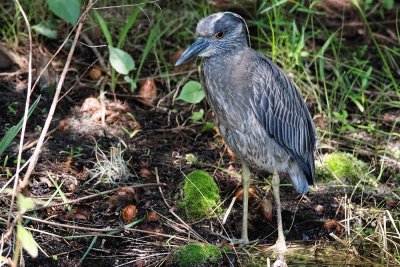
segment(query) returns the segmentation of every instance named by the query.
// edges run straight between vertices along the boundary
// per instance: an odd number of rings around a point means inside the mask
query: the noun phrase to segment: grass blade
[[[137,18],[141,10],[141,8],[140,7],[136,7],[134,11],[131,14],[121,30],[119,37],[119,42],[118,40],[117,48],[121,48],[122,47],[124,43],[126,38],[129,31],[132,27],[136,21]]]
[[[22,129],[23,119],[21,119],[18,124],[14,126],[9,129],[1,140],[0,143],[0,156],[1,156],[11,143],[21,129]],[[28,118],[29,118],[35,109],[40,99],[40,95],[33,103],[29,109],[28,114]]]
[[[95,11],[94,10],[94,14],[96,19],[99,24],[100,28],[101,28],[107,43],[109,46],[113,46],[112,37],[106,22],[102,17],[99,12]]]

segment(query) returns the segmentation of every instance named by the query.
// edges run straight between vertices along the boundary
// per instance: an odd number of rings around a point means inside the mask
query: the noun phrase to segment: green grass
[[[207,264],[216,264],[222,260],[222,254],[221,249],[209,244],[193,243],[179,247],[175,253],[174,257],[174,261],[176,265],[180,267],[201,266],[207,266]]]
[[[394,77],[397,65],[389,62],[395,62],[395,58],[399,58],[399,46],[389,46],[378,44],[369,26],[365,34],[365,38],[371,38],[373,42],[349,41],[345,39],[341,28],[334,31],[326,28],[321,21],[320,11],[315,8],[303,5],[304,1],[299,1],[289,9],[287,3],[278,5],[261,15],[254,23],[257,28],[258,35],[255,40],[258,48],[281,66],[287,73],[291,73],[295,82],[303,93],[314,105],[314,113],[322,115],[326,118],[326,128],[320,129],[320,133],[324,137],[321,142],[332,138],[342,140],[344,147],[352,147],[353,143],[349,135],[358,131],[366,132],[375,139],[373,143],[359,143],[360,146],[366,147],[371,156],[376,159],[383,153],[377,147],[394,132],[392,128],[382,124],[383,112],[397,106],[399,94],[398,88],[399,78],[397,72],[397,81]],[[369,22],[362,7],[358,10],[367,25]],[[261,12],[268,6],[260,8]],[[279,1],[273,1],[276,5]]]

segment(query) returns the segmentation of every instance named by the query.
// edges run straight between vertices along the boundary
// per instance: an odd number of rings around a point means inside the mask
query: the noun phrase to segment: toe
[[[275,261],[273,265],[273,267],[287,267],[287,265],[285,261],[279,259]]]

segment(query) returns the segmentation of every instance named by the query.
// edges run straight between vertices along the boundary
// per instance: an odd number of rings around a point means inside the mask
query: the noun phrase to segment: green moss
[[[208,244],[196,243],[192,243],[179,247],[175,253],[174,258],[174,262],[177,266],[182,267],[204,266],[208,266],[213,263],[219,263],[222,259],[222,255],[221,250],[215,246]]]
[[[219,189],[217,185],[213,179],[208,173],[204,171],[197,170],[192,172],[186,177],[183,188],[184,193],[184,197],[180,204],[181,208],[185,211],[187,218],[194,220],[206,218],[210,216],[212,210],[216,208],[220,202],[220,193]]]
[[[316,166],[316,174],[318,178],[323,181],[329,181],[335,179],[332,174],[333,172],[339,179],[348,179],[352,184],[356,184],[360,179],[364,178],[366,182],[372,185],[376,186],[376,178],[372,174],[368,174],[368,164],[358,159],[354,156],[350,154],[341,152],[335,152],[330,154],[326,154],[321,158],[326,168],[320,164]]]

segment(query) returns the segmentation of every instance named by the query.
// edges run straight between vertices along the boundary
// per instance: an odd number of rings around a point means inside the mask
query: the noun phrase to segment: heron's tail
[[[303,171],[296,162],[292,162],[289,167],[288,173],[291,179],[293,186],[298,193],[305,194],[308,192],[308,182],[306,176]]]

